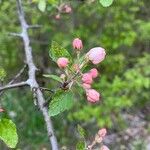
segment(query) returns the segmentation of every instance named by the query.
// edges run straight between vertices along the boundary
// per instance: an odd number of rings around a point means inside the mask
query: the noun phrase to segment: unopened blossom
[[[59,20],[60,18],[60,14],[57,14],[55,17],[55,19]]]
[[[98,135],[101,137],[105,137],[107,133],[107,130],[104,128],[103,128],[98,131]]]
[[[90,75],[91,73],[92,78],[96,78],[98,76],[98,72],[96,68],[94,68],[90,70]]]
[[[91,87],[91,85],[86,83],[83,83],[82,85],[84,89],[90,89]]]
[[[63,57],[59,58],[57,61],[57,65],[61,68],[66,68],[67,64],[68,66],[69,60],[67,58]]]
[[[86,55],[89,60],[94,64],[97,64],[104,60],[106,54],[104,49],[100,47],[94,47],[96,48],[92,48]]]
[[[104,145],[99,149],[102,150],[111,150],[105,145]]]
[[[91,75],[88,73],[84,73],[82,76],[82,82],[88,84],[92,84],[93,80]]]
[[[68,5],[65,5],[65,12],[67,13],[71,13],[72,12],[72,8]]]
[[[83,48],[82,40],[78,38],[75,38],[72,43],[73,48],[79,50]]]
[[[0,112],[4,112],[4,109],[0,108]]]
[[[94,102],[98,102],[100,99],[100,95],[97,91],[93,89],[88,89],[90,90],[86,90],[86,94],[87,98],[88,101],[94,103]]]

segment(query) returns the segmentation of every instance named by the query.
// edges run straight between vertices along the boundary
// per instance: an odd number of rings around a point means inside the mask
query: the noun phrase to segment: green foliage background
[[[40,70],[37,74],[39,82],[42,86],[48,87],[52,89],[56,86],[55,82],[51,80],[43,78],[42,74],[51,73],[56,73],[60,74],[55,63],[50,60],[48,52],[49,52],[50,44],[52,40],[56,41],[71,52],[69,53],[73,53],[71,45],[72,39],[79,36],[83,41],[84,45],[84,53],[88,51],[91,48],[97,46],[103,46],[106,50],[107,56],[104,62],[97,66],[100,73],[100,78],[94,83],[94,87],[101,93],[102,99],[99,104],[93,105],[87,103],[84,91],[80,90],[76,87],[76,97],[75,104],[71,110],[52,118],[56,132],[60,145],[75,146],[76,140],[78,137],[76,135],[76,127],[78,123],[85,128],[87,132],[87,137],[94,134],[101,127],[108,127],[110,133],[115,131],[118,132],[128,127],[128,125],[122,116],[125,113],[133,114],[144,109],[150,105],[149,99],[150,95],[150,19],[150,8],[149,10],[150,1],[145,0],[141,1],[131,0],[117,0],[109,7],[104,8],[98,1],[91,3],[84,1],[70,1],[73,9],[73,14],[62,14],[60,20],[55,20],[55,16],[57,12],[54,6],[59,1],[55,1],[48,0],[44,12],[41,12],[38,7],[38,1],[33,2],[27,1],[23,1],[27,22],[30,24],[39,24],[43,25],[42,28],[29,30],[31,42],[33,49],[34,59],[36,64]],[[19,141],[18,148],[38,149],[48,146],[47,142],[46,132],[43,128],[44,124],[41,114],[33,105],[32,96],[27,88],[23,88],[19,90],[13,90],[6,92],[1,99],[1,105],[7,110],[7,114],[15,122],[18,129],[19,137]],[[8,1],[2,0],[0,3],[0,65],[0,74],[3,67],[7,73],[5,84],[12,78],[23,65],[24,61],[24,54],[22,42],[18,37],[13,37],[8,34],[11,32],[20,32],[20,26],[17,15],[15,1]],[[145,117],[148,123],[150,118],[145,113]],[[4,149],[5,146],[1,143],[0,148]],[[28,75],[25,72],[23,79]],[[45,97],[50,98],[49,93]],[[4,75],[4,70],[2,74],[2,78]]]

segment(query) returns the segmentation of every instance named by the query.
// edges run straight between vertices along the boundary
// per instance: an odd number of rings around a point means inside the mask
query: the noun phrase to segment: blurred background
[[[49,52],[51,41],[54,40],[66,48],[72,53],[72,40],[78,36],[82,39],[84,46],[84,53],[88,51],[93,47],[100,46],[106,49],[107,56],[105,60],[97,66],[101,77],[97,79],[93,87],[101,93],[102,97],[101,102],[97,104],[91,104],[87,103],[84,91],[77,92],[75,103],[72,109],[52,118],[58,141],[61,147],[67,147],[67,150],[75,150],[75,145],[78,140],[78,136],[76,127],[79,123],[86,131],[86,140],[91,141],[99,128],[106,127],[108,131],[105,142],[111,150],[150,150],[150,60],[150,1],[146,0],[115,0],[113,4],[109,7],[105,8],[96,0],[92,2],[88,0],[82,0],[62,1],[69,3],[72,8],[72,13],[68,14],[61,14],[60,19],[56,19],[57,11],[55,7],[59,1],[52,0],[48,0],[45,11],[41,12],[38,7],[38,0],[34,1],[30,0],[23,0],[23,4],[26,15],[26,19],[29,24],[39,24],[43,27],[36,29],[30,29],[29,33],[33,50],[34,61],[40,70],[37,73],[38,80],[41,86],[47,87],[52,89],[58,84],[51,80],[43,78],[42,74],[51,73],[56,73],[60,74],[55,63],[52,62],[49,56]],[[45,150],[49,148],[47,135],[44,122],[41,114],[37,108],[33,105],[33,98],[29,88],[20,88],[7,91],[3,95],[0,100],[1,105],[8,111],[5,115],[10,117],[15,123],[17,127],[19,138],[17,149],[28,150]],[[24,53],[22,40],[17,37],[10,36],[9,32],[20,32],[21,28],[18,19],[16,4],[15,0],[0,0],[0,66],[6,71],[7,75],[2,84],[8,83],[24,65]],[[0,149],[3,150],[7,149],[3,143],[0,143]],[[27,79],[27,72],[22,75],[21,79]],[[44,97],[49,98],[50,94],[47,93]]]

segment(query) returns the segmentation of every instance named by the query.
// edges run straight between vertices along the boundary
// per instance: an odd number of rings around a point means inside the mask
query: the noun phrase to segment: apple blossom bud
[[[103,128],[98,131],[98,135],[103,138],[104,137],[106,136],[107,132],[108,131],[104,128]]]
[[[78,38],[75,38],[72,43],[74,49],[81,50],[83,47],[82,41]]]
[[[94,47],[96,48],[92,48],[86,55],[89,60],[94,64],[97,64],[104,60],[106,54],[104,49],[100,47]]]
[[[98,76],[98,72],[96,68],[94,68],[90,70],[90,75],[91,73],[92,78],[96,78]]]
[[[82,85],[84,89],[90,89],[91,87],[91,85],[86,83],[83,83]]]
[[[84,73],[82,76],[82,82],[88,84],[92,84],[93,80],[91,75],[88,73]]]
[[[72,12],[72,8],[68,5],[63,6],[65,7],[65,12],[67,13],[71,13]]]
[[[104,145],[99,149],[102,150],[111,150],[105,145]]]
[[[0,108],[0,112],[4,112],[4,109]]]
[[[100,95],[97,91],[93,89],[88,89],[90,90],[86,90],[86,94],[87,98],[88,101],[94,103],[94,102],[98,102],[100,99]]]
[[[57,65],[61,68],[66,68],[67,64],[68,66],[69,60],[67,58],[63,57],[59,58],[57,61]]]
[[[57,14],[55,17],[56,20],[59,20],[60,18],[60,14]]]

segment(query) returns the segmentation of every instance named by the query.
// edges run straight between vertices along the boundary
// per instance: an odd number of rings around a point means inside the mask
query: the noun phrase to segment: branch
[[[40,87],[38,88],[42,91],[47,91],[53,93],[55,93],[55,91],[44,87]]]
[[[22,82],[17,83],[8,85],[1,87],[0,88],[0,92],[8,89],[19,87],[28,85],[26,81]]]
[[[15,82],[16,79],[20,76],[21,76],[21,75],[24,71],[27,66],[26,64],[25,64],[22,69],[17,73],[19,74],[16,74],[16,75],[6,86],[10,85]],[[0,95],[1,97],[4,91],[2,91],[1,93],[0,91]]]
[[[29,78],[28,81],[29,86],[30,84],[31,91],[33,88],[37,88],[36,93],[38,105],[43,115],[46,125],[49,138],[52,148],[52,150],[58,150],[58,147],[57,140],[54,134],[53,129],[52,123],[50,118],[48,114],[48,110],[45,106],[44,108],[45,100],[43,94],[39,88],[39,86],[36,79],[36,75],[35,74],[37,69],[33,61],[32,51],[32,47],[30,45],[30,41],[29,36],[27,30],[28,30],[28,26],[25,19],[24,12],[22,7],[22,3],[21,0],[17,0],[18,13],[21,26],[22,30],[22,33],[21,33],[24,45],[24,47],[26,59],[27,64],[29,69],[28,74]]]
[[[23,36],[19,33],[8,33],[8,35],[20,37],[21,37]]]
[[[23,67],[16,75],[8,84],[9,85],[15,82],[16,79],[21,76],[25,69],[26,69],[27,65],[25,64]]]
[[[41,28],[43,26],[41,25],[35,24],[37,25],[28,25],[27,28]]]

